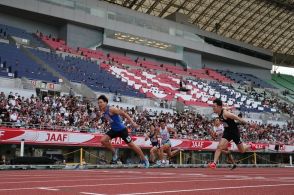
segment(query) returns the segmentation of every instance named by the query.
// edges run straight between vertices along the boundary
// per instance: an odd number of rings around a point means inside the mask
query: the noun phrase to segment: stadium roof
[[[105,0],[105,1],[116,4],[141,12],[163,18],[173,13],[178,12],[188,16],[188,22],[198,27],[203,30],[218,33],[219,35],[231,38],[263,48],[268,49],[274,52],[274,64],[282,64],[290,66],[294,66],[294,0]]]

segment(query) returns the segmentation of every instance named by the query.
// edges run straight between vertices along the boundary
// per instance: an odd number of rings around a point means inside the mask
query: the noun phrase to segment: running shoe
[[[147,159],[145,160],[144,161],[144,166],[145,168],[149,168],[150,164],[149,165],[149,160]]]
[[[231,168],[231,170],[233,170],[237,168],[237,166],[238,165],[234,164],[233,165]]]
[[[118,149],[115,149],[115,152],[112,158],[111,163],[112,164],[117,164],[118,158]]]
[[[216,169],[216,163],[212,162],[213,163],[210,163],[209,162],[208,167],[212,169]]]

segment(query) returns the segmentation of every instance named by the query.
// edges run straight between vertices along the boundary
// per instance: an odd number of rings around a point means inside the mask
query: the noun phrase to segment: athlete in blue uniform
[[[124,117],[125,118],[131,123],[134,128],[138,128],[139,126],[133,121],[129,115],[122,110],[118,109],[117,108],[108,106],[108,98],[104,95],[102,95],[98,97],[98,104],[99,108],[103,113],[103,119],[108,121],[109,122],[111,126],[111,130],[106,133],[101,139],[101,142],[103,146],[112,151],[113,155],[113,161],[117,161],[117,156],[115,150],[110,143],[111,139],[118,137],[122,138],[128,146],[136,152],[144,163],[145,167],[147,168],[149,167],[149,163],[148,159],[146,159],[141,149],[136,145],[134,143],[128,133],[126,126],[124,125],[120,116]]]

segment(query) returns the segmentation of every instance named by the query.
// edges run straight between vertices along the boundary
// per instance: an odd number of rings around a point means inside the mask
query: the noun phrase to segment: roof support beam
[[[185,6],[190,2],[187,0],[185,0],[177,9],[175,12],[177,12],[182,9],[186,7]]]
[[[253,29],[258,29],[259,26],[260,27],[262,25],[261,22],[267,15],[268,14],[277,7],[273,6],[272,7],[270,10],[270,8],[271,6],[269,6],[265,11],[266,13],[261,17],[257,20],[255,20],[255,24],[246,32],[240,40],[241,41],[245,41],[248,37],[249,36],[250,38],[251,33],[250,35],[250,31],[255,30]],[[260,34],[263,31],[259,31]],[[257,26],[258,24],[258,27]]]
[[[134,10],[136,10],[136,11],[144,4],[146,0],[141,0],[139,4],[136,6]]]
[[[224,6],[227,5],[230,0],[226,0],[218,10],[216,10],[213,16],[216,18],[222,13],[221,11]],[[205,30],[206,30],[206,29],[214,20],[214,18],[211,18],[210,20],[203,25],[202,29]]]
[[[168,4],[167,4],[163,10],[162,10],[158,16],[161,17],[165,14],[165,12],[178,0],[173,0]]]
[[[217,1],[212,1],[199,15],[196,19],[195,17],[195,19],[192,23],[194,24],[199,22],[204,13],[208,10],[209,10],[210,7],[215,3],[217,3]]]
[[[293,24],[289,22],[287,26],[289,26],[284,29],[284,30],[279,32],[276,39],[274,39],[271,43],[267,48],[267,49],[271,49],[272,45],[273,45],[281,38],[281,34],[282,36],[287,30],[291,28]],[[292,12],[293,13],[289,15],[292,15],[292,18],[294,13]]]
[[[284,9],[280,9],[280,12],[274,17],[272,17],[272,19],[268,21],[260,31],[261,32],[267,33],[263,31],[266,29],[265,28],[269,26],[269,25],[272,26],[269,24],[272,24],[274,20],[280,16],[284,11],[287,11]],[[259,34],[258,32],[255,36],[251,37],[251,38],[248,43],[253,43],[256,38],[257,38]]]
[[[196,10],[200,4],[204,1],[206,0],[201,0],[199,1],[197,2],[199,3],[195,3],[194,7],[191,9],[187,15],[190,17]]]
[[[272,49],[276,51],[274,52],[279,52],[281,48],[285,47],[285,43],[287,40],[286,38],[289,34],[290,36],[292,32],[291,29],[293,26],[293,24],[292,23],[288,23],[291,25],[289,27],[285,29],[281,35],[282,35],[286,32],[288,31],[288,32],[285,36],[281,37],[280,37],[280,36],[273,41],[274,42],[276,43],[280,38],[282,38],[282,41],[285,41],[276,49],[274,48]]]
[[[159,0],[158,0],[154,1],[154,2],[146,12],[146,14],[150,14],[159,3],[161,3],[161,1]]]
[[[138,1],[139,0],[134,0],[129,4],[128,8],[130,8],[131,9]]]
[[[121,5],[124,7],[126,7],[129,3],[131,0],[124,0],[123,4]]]
[[[263,4],[254,12],[256,13],[253,13],[246,19],[244,23],[242,23],[242,26],[241,24],[237,30],[235,30],[235,31],[231,36],[232,39],[235,35],[239,33],[239,31],[243,28],[241,27],[247,26],[244,24],[246,24],[255,16],[257,16],[255,14],[260,11],[261,7],[262,9],[263,7],[266,3],[263,1],[262,2]]]
[[[256,1],[252,0],[251,4],[247,4],[249,5],[241,12],[236,16],[235,20],[232,21],[233,24],[234,22],[235,24],[236,20],[240,20],[240,16],[246,11],[250,8],[251,8],[251,7],[255,2]],[[225,32],[229,32],[233,25],[228,25],[226,29],[225,29],[219,34],[223,35]],[[225,17],[221,19],[221,21],[225,21],[225,20],[229,14],[229,12]],[[238,8],[234,7],[236,8],[232,9],[232,11]]]
[[[278,29],[280,29],[281,25],[286,21],[292,17],[292,13],[288,12],[289,15],[285,15],[285,17],[281,20],[278,21],[279,25],[272,29],[270,33],[268,33],[268,35],[261,41],[264,42],[268,39],[269,35],[270,36]]]

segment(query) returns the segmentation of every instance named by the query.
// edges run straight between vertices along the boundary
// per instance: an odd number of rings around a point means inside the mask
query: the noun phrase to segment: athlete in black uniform
[[[215,152],[214,159],[214,161],[208,165],[210,168],[214,169],[216,168],[216,164],[222,152],[222,150],[226,150],[228,147],[229,142],[232,140],[234,141],[238,148],[239,152],[243,153],[247,151],[250,146],[244,146],[244,145],[240,139],[240,133],[236,123],[235,120],[240,122],[242,123],[246,123],[246,121],[245,120],[230,112],[224,109],[223,106],[222,101],[219,99],[215,99],[213,102],[213,111],[218,115],[224,126],[224,132],[222,137]]]

